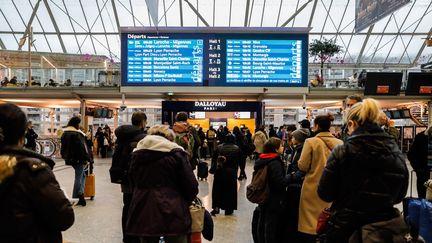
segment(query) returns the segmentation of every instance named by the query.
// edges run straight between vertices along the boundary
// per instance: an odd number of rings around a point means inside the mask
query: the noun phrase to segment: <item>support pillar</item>
[[[432,125],[432,101],[429,101],[428,104],[428,127]]]
[[[80,127],[81,125],[84,129],[84,132],[87,132],[88,130],[88,123],[89,125],[86,115],[86,101],[84,99],[80,99],[80,110],[81,118],[81,122]]]
[[[119,114],[118,109],[114,109],[113,113],[114,123],[114,130],[117,129],[119,122]]]

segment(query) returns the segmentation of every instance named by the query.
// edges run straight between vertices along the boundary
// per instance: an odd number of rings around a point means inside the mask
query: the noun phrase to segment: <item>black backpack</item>
[[[112,164],[109,170],[111,182],[117,184],[128,184],[128,171],[131,160],[131,155],[138,142],[146,135],[144,134],[138,134],[128,143],[116,143],[116,144],[112,158]]]

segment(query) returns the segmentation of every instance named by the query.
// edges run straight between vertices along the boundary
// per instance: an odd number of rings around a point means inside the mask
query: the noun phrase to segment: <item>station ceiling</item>
[[[376,64],[380,67],[402,66],[409,67],[432,61],[432,47],[426,47],[424,38],[430,38],[432,31],[432,0],[414,0],[360,33],[354,34],[355,0],[159,0],[159,15],[158,26],[180,27],[184,26],[253,27],[311,27],[310,40],[323,38],[334,39],[345,51],[330,61],[334,63],[352,64],[358,66]],[[120,47],[119,28],[125,26],[147,27],[156,26],[149,14],[146,0],[0,0],[0,49],[17,50],[21,39],[24,35],[30,19],[34,16],[32,25],[34,34],[33,50],[38,52],[65,53],[84,55],[102,55],[113,61],[120,61]],[[10,57],[3,55],[0,58],[0,63]],[[313,58],[309,58],[310,63],[317,62]]]

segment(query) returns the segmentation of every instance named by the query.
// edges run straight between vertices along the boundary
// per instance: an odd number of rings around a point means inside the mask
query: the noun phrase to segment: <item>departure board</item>
[[[200,28],[185,28],[170,32],[169,29],[160,28],[159,32],[155,33],[146,29],[130,31],[122,29],[122,85],[127,86],[235,86],[239,87],[248,86],[307,87],[307,67],[308,57],[307,53],[308,33],[289,33],[284,30],[267,32],[265,28],[249,33],[243,30],[236,33],[236,28],[218,33],[218,29]]]

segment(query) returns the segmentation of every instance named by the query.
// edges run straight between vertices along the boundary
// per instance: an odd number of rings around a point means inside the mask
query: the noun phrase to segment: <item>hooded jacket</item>
[[[190,165],[188,161],[186,152],[178,145],[170,141],[163,137],[155,135],[148,135],[139,142],[132,155],[132,161],[129,173],[133,195],[129,210],[126,232],[131,235],[144,237],[149,236],[168,236],[183,235],[190,232],[191,220],[188,206],[198,193],[198,183],[193,173]]]
[[[51,169],[54,165],[53,161],[29,150],[13,148],[9,148],[0,150],[0,234],[2,243],[62,243],[61,231],[68,229],[74,222],[74,213],[71,204],[60,187]]]
[[[67,126],[63,131],[61,138],[61,156],[65,161],[66,165],[75,165],[80,163],[84,163],[90,160],[90,156],[89,151],[86,144],[86,134],[72,126]]]
[[[114,183],[118,183],[123,185],[122,190],[129,193],[127,186],[129,184],[128,179],[128,172],[131,160],[131,155],[138,142],[146,136],[145,132],[142,128],[132,125],[124,125],[119,127],[115,130],[115,134],[117,139],[115,149],[113,155],[112,161],[112,165],[110,169],[111,181]]]

